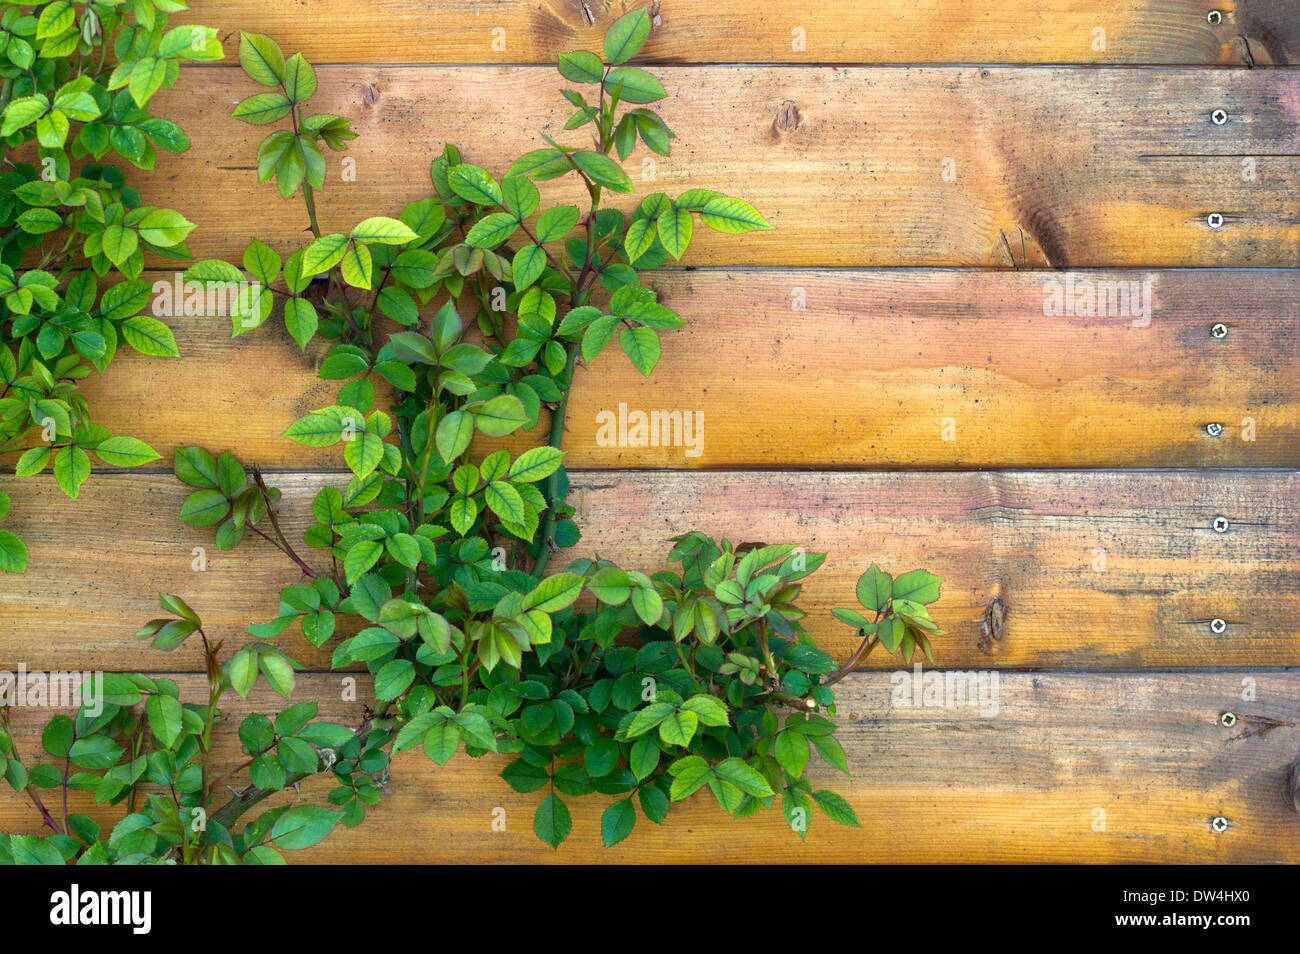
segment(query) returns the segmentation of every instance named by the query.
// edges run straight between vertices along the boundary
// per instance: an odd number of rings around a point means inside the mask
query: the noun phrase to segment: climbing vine
[[[673,806],[706,788],[723,811],[741,818],[778,805],[792,829],[804,837],[815,811],[840,824],[858,825],[854,808],[807,769],[813,754],[844,773],[850,769],[836,733],[834,685],[875,649],[930,656],[940,579],[920,569],[892,577],[873,565],[858,583],[859,609],[834,611],[861,639],[853,658],[841,667],[806,634],[798,602],[803,582],[826,558],[793,545],[738,545],[693,531],[671,539],[670,569],[649,574],[597,558],[575,558],[557,571],[558,555],[579,542],[561,441],[576,362],[619,360],[611,344],[648,377],[660,358],[660,334],[683,324],[639,276],[686,254],[696,224],[730,235],[771,226],[745,201],[703,189],[646,195],[629,215],[601,203],[607,194],[633,191],[620,163],[641,148],[667,156],[674,134],[650,105],[667,95],[655,76],[629,63],[650,36],[651,19],[640,9],[615,21],[604,38],[604,57],[577,51],[558,58],[572,112],[565,128],[590,132],[589,144],[553,141],[517,159],[500,178],[445,145],[430,165],[431,193],[389,216],[367,216],[346,233],[323,233],[315,204],[325,185],[325,155],[355,136],[348,118],[308,110],[317,76],[301,53],[287,57],[267,36],[241,35],[240,63],[261,90],[238,103],[233,115],[253,125],[277,124],[257,149],[259,179],[302,201],[311,239],[292,250],[253,240],[238,263],[207,259],[188,268],[186,281],[232,290],[234,335],[280,319],[301,349],[326,342],[319,375],[339,384],[336,400],[292,423],[286,436],[310,448],[339,447],[351,478],[316,493],[306,534],[291,541],[280,526],[281,493],[229,451],[179,447],[174,474],[191,489],[179,513],[183,522],[214,529],[217,547],[230,550],[251,534],[279,548],[301,571],[301,581],[280,590],[274,618],[248,626],[252,639],[229,652],[209,638],[197,613],[177,596],[161,596],[165,615],[137,633],[165,652],[197,637],[207,662],[208,699],[183,703],[173,682],[141,676],[114,676],[99,711],[54,719],[41,744],[65,768],[23,767],[10,734],[0,735],[9,781],[31,797],[51,834],[0,836],[0,858],[60,861],[280,862],[283,850],[308,847],[381,805],[393,755],[415,747],[441,766],[456,754],[508,756],[501,776],[516,792],[539,793],[532,826],[540,839],[557,848],[572,831],[568,799],[596,793],[610,800],[600,824],[606,846],[630,837],[638,821],[662,824]],[[290,701],[299,667],[275,641],[296,626],[315,648],[331,647],[333,670],[372,675],[375,703],[355,725],[320,720],[315,700],[240,721],[241,762],[217,765],[211,752],[226,692],[247,696],[260,679]],[[88,817],[51,811],[39,791],[81,788],[129,812],[106,837]],[[333,780],[325,803],[283,803],[246,820],[253,806],[314,775]],[[572,176],[586,189],[585,207],[544,202],[539,184]],[[473,454],[474,437],[502,438],[520,431],[539,435],[527,450]]]

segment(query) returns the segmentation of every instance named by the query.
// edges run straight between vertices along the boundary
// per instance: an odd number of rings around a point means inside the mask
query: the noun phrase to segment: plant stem
[[[559,470],[547,477],[546,488],[547,508],[544,523],[540,537],[541,548],[532,571],[534,577],[540,579],[545,569],[550,556],[556,522],[556,508],[563,502],[557,499],[559,492]],[[566,351],[566,375],[567,385],[552,416],[549,446],[558,450],[562,447],[567,405],[572,389],[578,346],[578,342],[569,342]]]

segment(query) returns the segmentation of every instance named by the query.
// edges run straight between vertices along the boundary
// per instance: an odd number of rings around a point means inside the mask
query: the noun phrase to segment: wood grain
[[[1287,0],[1248,0],[1216,4],[1225,16],[1218,24],[1209,24],[1204,0],[1014,0],[974,4],[960,0],[883,0],[869,5],[840,0],[812,0],[794,7],[776,0],[665,0],[657,5],[661,20],[640,58],[659,63],[769,62],[876,63],[919,62],[1031,63],[1127,63],[1240,66],[1296,63],[1300,55],[1300,27]],[[172,20],[217,26],[233,56],[238,30],[270,34],[289,52],[301,50],[315,63],[551,63],[560,52],[582,47],[600,53],[602,33],[617,16],[645,4],[640,0],[509,2],[488,3],[481,0],[375,0],[359,18],[355,6],[339,0],[317,0],[308,8],[288,0],[233,0],[219,4],[195,0],[191,13]]]
[[[776,228],[739,237],[700,231],[685,260],[690,265],[1085,267],[1292,266],[1300,262],[1300,227],[1292,201],[1300,168],[1300,74],[1290,71],[1021,68],[829,68],[722,66],[658,68],[669,94],[660,111],[678,136],[672,157],[658,157],[652,171],[636,153],[628,161],[636,196],[617,196],[617,205],[627,211],[646,193],[708,187],[750,200]],[[311,108],[352,117],[360,134],[345,154],[355,162],[355,181],[343,181],[341,158],[330,155],[325,193],[318,200],[322,229],[345,232],[364,216],[398,212],[408,202],[431,193],[427,167],[444,140],[459,144],[466,158],[501,176],[516,157],[543,144],[539,133],[561,134],[565,114],[558,73],[538,67],[339,67],[319,70],[320,87]],[[159,97],[158,112],[185,118],[194,146],[183,156],[160,157],[157,173],[168,182],[178,208],[199,226],[189,243],[197,256],[238,258],[254,236],[279,247],[302,239],[307,221],[300,201],[282,202],[271,185],[256,186],[255,148],[272,127],[250,127],[228,117],[233,105],[256,90],[240,73],[219,66],[188,69],[183,87]],[[548,185],[545,204],[583,202],[582,186],[571,176]],[[1208,118],[1215,108],[1227,110],[1229,121],[1217,127]],[[1254,161],[1254,178],[1243,179],[1243,159]],[[1206,224],[1213,211],[1225,216],[1218,230]]]
[[[819,763],[808,768],[815,788],[832,788],[850,800],[863,824],[859,829],[836,826],[817,814],[802,844],[776,810],[738,821],[722,814],[707,791],[674,808],[666,824],[657,828],[640,815],[631,839],[607,851],[600,846],[600,814],[611,799],[599,796],[565,798],[574,816],[573,835],[554,853],[532,833],[532,814],[541,794],[517,795],[498,776],[504,756],[470,760],[462,754],[440,769],[417,750],[397,756],[383,800],[357,830],[340,830],[315,849],[287,855],[294,863],[473,863],[518,861],[659,863],[1118,862],[1300,862],[1300,816],[1292,808],[1284,777],[1300,745],[1300,674],[1268,672],[1151,673],[1143,674],[1000,673],[994,709],[914,707],[906,674],[858,673],[837,686],[840,731],[852,774],[847,778]],[[321,699],[321,718],[352,724],[360,719],[362,702],[339,703],[338,676],[314,675],[301,678],[301,698]],[[238,758],[233,726],[248,711],[274,712],[283,703],[261,688],[245,703],[231,699],[228,728],[219,733],[215,765]],[[35,762],[47,710],[14,709],[15,740],[25,757]],[[0,831],[37,831],[32,807],[6,787],[0,794]],[[1230,730],[1218,724],[1224,710],[1292,723],[1252,735],[1239,723]],[[116,816],[74,792],[70,811],[88,811],[108,825]],[[301,798],[322,801],[331,783],[322,779],[304,784]],[[197,677],[180,675],[183,694],[202,691]],[[504,809],[506,831],[492,831],[493,811]],[[1227,831],[1215,834],[1209,822],[1218,815],[1229,820]],[[1241,701],[1245,676],[1253,683],[1254,700]],[[298,802],[292,791],[265,803]]]
[[[1036,273],[1032,272],[771,270],[753,271],[662,271],[643,278],[687,324],[663,335],[663,357],[648,380],[614,347],[577,373],[566,424],[565,446],[571,468],[906,468],[1224,466],[1300,466],[1300,271]],[[341,469],[339,450],[311,450],[282,436],[297,417],[334,402],[340,382],[322,382],[314,373],[322,347],[304,357],[276,313],[263,328],[231,339],[228,318],[164,317],[176,332],[182,359],[146,358],[124,348],[105,377],[92,376],[83,386],[97,420],[115,432],[141,437],[169,458],[173,447],[196,443],[277,469]],[[653,447],[618,445],[619,432],[600,425],[618,417],[620,403],[632,412],[669,411],[687,415],[704,429],[662,436]],[[1083,295],[1087,283],[1137,285],[1131,308],[1100,315],[1043,315],[1054,288]],[[549,434],[546,411],[538,428],[506,443],[516,450]],[[1204,429],[1212,421],[1225,427],[1217,439]],[[1225,325],[1226,337],[1212,337],[1214,323]],[[384,389],[376,400],[386,408],[392,395]]]
[[[738,542],[796,543],[830,555],[801,596],[810,634],[842,660],[856,645],[851,631],[828,615],[831,608],[853,606],[856,578],[874,561],[896,574],[922,565],[946,579],[933,615],[950,634],[936,641],[936,660],[945,666],[1109,669],[1236,666],[1294,666],[1300,663],[1300,588],[1300,519],[1293,505],[1300,483],[1296,472],[1228,471],[920,473],[701,473],[575,472],[571,497],[584,536],[570,556],[598,555],[646,573],[667,567],[668,537],[696,528]],[[241,645],[246,624],[275,616],[280,587],[296,582],[301,574],[283,555],[258,538],[222,554],[208,529],[184,527],[176,518],[186,489],[168,476],[109,474],[92,476],[75,505],[64,501],[52,479],[0,479],[14,506],[5,527],[25,538],[32,552],[27,574],[9,578],[0,596],[4,657],[38,667],[175,669],[199,665],[199,650],[187,646],[165,656],[130,638],[139,625],[157,614],[156,593],[177,593],[204,617],[210,637]],[[269,481],[283,489],[282,524],[291,541],[309,524],[311,499],[320,486],[346,480],[321,474],[276,474]],[[282,647],[308,667],[327,667],[331,644],[317,651],[293,628],[280,638]],[[194,547],[206,547],[206,571],[192,570]],[[303,549],[313,567],[329,570],[324,554]],[[889,669],[896,661],[873,655],[870,665]],[[1218,515],[1228,519],[1226,533],[1210,528]],[[1215,617],[1228,622],[1222,635],[1210,630]]]

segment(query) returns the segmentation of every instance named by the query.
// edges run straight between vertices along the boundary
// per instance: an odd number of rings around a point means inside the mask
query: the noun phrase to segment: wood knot
[[[773,138],[778,139],[787,133],[794,130],[800,125],[801,119],[800,113],[795,102],[788,100],[781,104],[776,117],[772,124]]]
[[[981,636],[977,644],[978,648],[987,654],[992,654],[994,650],[994,643],[1001,640],[1004,631],[1005,621],[1005,605],[1001,597],[994,597],[987,606],[981,624]]]
[[[374,106],[379,101],[379,92],[377,88],[374,84],[366,84],[362,89],[362,100],[368,106]]]

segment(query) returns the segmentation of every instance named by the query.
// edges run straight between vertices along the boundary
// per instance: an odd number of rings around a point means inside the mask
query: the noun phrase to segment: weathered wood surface
[[[687,254],[690,265],[1087,267],[1294,266],[1300,263],[1300,224],[1295,215],[1294,188],[1300,166],[1300,73],[1288,70],[1005,68],[825,68],[756,66],[658,68],[669,93],[660,112],[678,135],[672,157],[655,157],[652,179],[639,154],[628,161],[636,195],[615,197],[625,211],[647,193],[709,187],[750,200],[776,228],[738,238],[701,229]],[[351,116],[360,135],[345,153],[355,161],[355,181],[343,181],[340,156],[329,156],[326,192],[318,200],[322,229],[345,232],[365,215],[399,211],[405,203],[429,194],[428,165],[444,140],[461,145],[466,158],[502,175],[516,157],[543,144],[540,133],[560,135],[568,106],[558,93],[565,81],[553,70],[539,67],[341,67],[321,69],[313,110]],[[160,115],[180,115],[195,134],[190,152],[158,159],[158,173],[170,186],[178,209],[199,225],[189,242],[196,255],[238,258],[249,240],[299,241],[307,224],[300,200],[281,202],[272,185],[256,185],[256,146],[272,127],[250,127],[228,117],[234,104],[257,90],[240,72],[216,66],[187,69],[182,87],[159,97]],[[581,203],[585,192],[574,176],[548,184],[546,204]],[[1216,107],[1229,113],[1225,125],[1210,123]],[[1215,211],[1225,218],[1221,229],[1206,224]]]
[[[908,468],[1172,466],[1286,467],[1300,464],[1300,271],[1034,273],[939,271],[669,271],[644,276],[687,324],[663,336],[663,358],[648,380],[614,347],[577,373],[564,444],[570,468]],[[339,385],[315,377],[322,347],[305,356],[288,335],[278,312],[262,328],[232,339],[229,318],[162,317],[175,331],[182,359],[145,358],[124,349],[105,378],[93,377],[83,387],[100,424],[145,439],[161,452],[196,443],[267,467],[291,470],[342,468],[340,452],[301,447],[282,435],[298,416],[334,402]],[[601,426],[624,403],[629,412],[676,411],[704,428],[661,438],[655,446],[619,446]],[[1129,308],[1110,309],[1104,289],[1096,316],[1043,314],[1054,288],[1084,296],[1086,284],[1137,286]],[[545,412],[538,428],[507,443],[517,449],[548,434]],[[1204,430],[1211,421],[1225,427],[1217,439]],[[1211,336],[1215,323],[1225,324],[1226,337]]]
[[[573,834],[557,854],[536,840],[531,817],[542,793],[515,794],[498,775],[505,757],[466,758],[462,753],[441,769],[417,750],[397,756],[383,801],[357,830],[340,830],[312,851],[287,854],[294,862],[457,863],[525,861],[662,863],[681,862],[1208,862],[1300,862],[1300,815],[1293,809],[1284,778],[1300,746],[1300,674],[1268,672],[1155,673],[1151,674],[999,673],[995,706],[914,707],[911,674],[857,673],[838,686],[840,737],[854,775],[846,778],[823,764],[809,765],[814,787],[838,790],[856,809],[862,828],[837,826],[815,813],[803,844],[776,810],[738,821],[722,814],[706,790],[674,808],[665,825],[657,828],[640,815],[632,837],[609,851],[600,846],[600,814],[612,799],[598,795],[565,799],[574,816]],[[364,701],[340,703],[339,675],[300,676],[303,698],[321,699],[320,718],[358,724]],[[240,760],[232,727],[249,711],[275,712],[278,697],[261,687],[244,704],[232,695],[226,708],[232,730],[220,735],[214,766]],[[7,788],[0,795],[0,831],[35,831],[39,820],[30,804]],[[17,709],[12,711],[19,751],[33,763],[39,751],[39,730],[49,710]],[[1218,723],[1223,711],[1292,723],[1258,733],[1259,724],[1240,719],[1231,730]],[[71,793],[70,812],[86,811],[109,824],[115,816],[82,793]],[[316,779],[303,785],[302,798],[322,799],[332,784]],[[183,693],[198,699],[202,686],[198,677],[179,675]],[[493,831],[493,812],[504,808],[505,831]],[[1216,815],[1230,823],[1222,834],[1210,828]],[[267,807],[297,799],[289,792],[263,804]],[[1255,698],[1243,702],[1243,682],[1248,679]],[[995,699],[987,682],[985,703]]]
[[[830,556],[808,582],[802,600],[810,633],[841,660],[852,654],[854,634],[828,614],[831,608],[853,606],[856,579],[873,561],[896,573],[922,565],[946,578],[934,615],[950,634],[935,641],[939,665],[1098,669],[1294,665],[1300,656],[1300,588],[1300,519],[1294,507],[1300,476],[1293,472],[701,473],[575,472],[571,500],[584,536],[570,556],[598,555],[649,572],[667,567],[668,537],[695,528],[739,542],[795,543]],[[200,664],[197,647],[164,655],[131,638],[141,623],[157,615],[156,593],[172,592],[189,601],[207,622],[209,635],[238,646],[247,623],[275,616],[279,587],[298,581],[300,571],[267,542],[252,538],[233,551],[217,551],[210,529],[186,527],[175,518],[187,489],[167,475],[107,474],[93,476],[74,505],[62,501],[52,479],[0,480],[15,502],[5,527],[26,538],[32,553],[27,575],[6,579],[0,598],[5,658],[46,667],[169,669]],[[321,485],[346,483],[345,475],[276,474],[269,481],[284,490],[281,523],[291,541],[310,523],[310,500]],[[332,644],[316,651],[294,627],[279,639],[284,649],[308,666],[327,667]],[[328,571],[328,556],[303,548],[307,560]],[[193,570],[194,547],[206,548],[206,571]],[[1215,617],[1229,624],[1218,636],[1209,627]],[[1226,533],[1211,529],[1217,516],[1229,520]],[[893,661],[874,655],[867,662],[887,669]],[[1002,626],[991,623],[1001,600]]]
[[[878,63],[922,62],[1013,63],[1112,63],[1240,66],[1296,63],[1300,58],[1300,25],[1290,0],[1244,0],[1213,4],[1198,0],[983,0],[881,0],[870,5],[846,0],[814,0],[794,6],[774,0],[665,0],[658,4],[660,23],[639,59],[663,63],[765,62]],[[551,63],[560,52],[580,48],[599,51],[602,33],[617,16],[644,4],[638,0],[544,0],[530,4],[515,0],[376,0],[362,16],[345,0],[315,0],[310,5],[249,0],[232,0],[217,7],[199,2],[192,13],[172,20],[217,26],[223,38],[240,30],[272,34],[289,52],[303,50],[312,61],[335,63]],[[1212,25],[1206,14],[1216,6],[1223,18]]]

